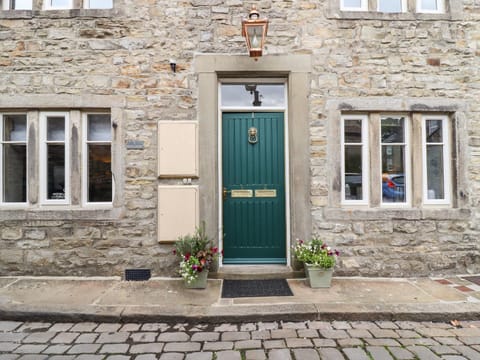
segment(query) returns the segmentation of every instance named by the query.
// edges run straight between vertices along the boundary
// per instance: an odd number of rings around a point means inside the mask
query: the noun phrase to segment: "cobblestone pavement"
[[[203,325],[152,323],[47,323],[0,321],[0,360],[13,359],[35,359],[134,360],[235,360],[252,359],[292,360],[345,359],[357,360],[370,359],[378,360],[397,359],[445,359],[452,360],[469,359],[473,360],[480,359],[480,321],[462,322],[454,326],[449,323],[411,322],[348,322],[344,321],[324,322],[319,321],[287,322],[266,322],[235,324]]]

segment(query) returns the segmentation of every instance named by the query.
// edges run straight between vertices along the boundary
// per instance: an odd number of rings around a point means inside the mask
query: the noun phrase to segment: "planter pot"
[[[184,283],[186,288],[193,289],[205,289],[207,286],[208,270],[203,270],[205,271],[200,272],[197,277],[196,279],[189,283],[186,280]]]
[[[305,264],[305,271],[307,279],[307,282],[311,288],[326,288],[330,287],[333,271],[333,269],[325,269],[315,265]]]

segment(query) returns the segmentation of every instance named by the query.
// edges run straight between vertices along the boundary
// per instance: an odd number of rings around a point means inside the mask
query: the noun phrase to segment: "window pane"
[[[4,191],[3,196],[4,202],[26,202],[26,173],[27,169],[26,158],[26,145],[10,144],[4,144],[3,149],[3,179]]]
[[[363,183],[362,176],[362,146],[350,145],[345,147],[345,200],[363,200],[362,187]]]
[[[361,6],[361,0],[343,0],[344,7],[349,8],[360,8]]]
[[[108,9],[113,8],[113,0],[90,0],[89,3],[89,8],[96,9]]]
[[[344,125],[344,139],[345,143],[361,143],[362,141],[362,121],[360,120],[345,120]]]
[[[402,0],[378,0],[379,2],[379,11],[382,12],[402,12]]]
[[[12,9],[21,10],[31,10],[32,8],[32,0],[13,0],[12,3]]]
[[[88,117],[87,140],[90,141],[111,141],[111,122],[109,114],[89,114]]]
[[[3,133],[4,141],[22,141],[22,142],[26,141],[26,115],[4,115],[4,126]]]
[[[54,8],[69,8],[71,7],[70,0],[48,0],[46,1],[51,1],[51,7]]]
[[[253,83],[251,84],[224,84],[221,86],[222,106],[226,106],[249,107],[253,106],[257,107],[281,107],[285,106],[284,91],[284,84],[257,84]]]
[[[442,120],[426,120],[426,142],[429,143],[442,143],[443,141],[443,135]]]
[[[421,1],[421,8],[422,10],[437,11],[438,9],[438,0],[418,0]]]
[[[48,145],[47,148],[48,163],[47,164],[47,182],[48,186],[47,193],[47,199],[52,199],[56,200],[61,199],[65,199],[65,149],[64,145]]]
[[[64,141],[65,139],[65,118],[63,117],[48,117],[47,120],[47,141]]]
[[[110,145],[97,145],[89,144],[88,149],[88,202],[112,202],[112,183],[111,160],[111,149]]]
[[[394,203],[406,202],[405,179],[405,148],[401,145],[382,145],[382,186],[383,202]]]
[[[405,128],[405,123],[404,118],[382,118],[381,123],[381,133],[382,143],[403,143],[404,141]]]
[[[444,180],[444,168],[443,149],[443,145],[428,145],[427,148],[427,181],[428,191],[427,195],[428,199],[445,199]]]

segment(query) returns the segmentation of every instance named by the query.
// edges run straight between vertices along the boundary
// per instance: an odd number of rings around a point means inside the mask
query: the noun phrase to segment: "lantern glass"
[[[262,48],[263,38],[263,25],[250,25],[248,26],[247,27],[247,31],[249,39],[251,49],[260,49]]]

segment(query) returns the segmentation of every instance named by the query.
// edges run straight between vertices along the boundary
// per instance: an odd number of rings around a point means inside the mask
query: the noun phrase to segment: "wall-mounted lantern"
[[[257,57],[262,56],[262,53],[267,32],[268,28],[268,19],[260,19],[259,14],[257,10],[255,5],[252,5],[252,10],[250,11],[248,19],[244,19],[242,22],[242,36],[246,37],[246,42],[250,57]]]

